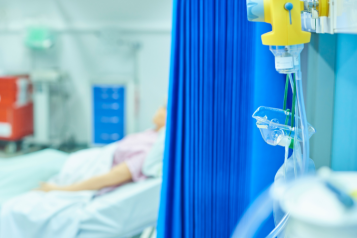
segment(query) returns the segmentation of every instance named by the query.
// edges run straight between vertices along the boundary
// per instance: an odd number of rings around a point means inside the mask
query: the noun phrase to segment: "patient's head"
[[[158,109],[153,118],[153,122],[155,125],[156,126],[155,129],[157,131],[164,127],[166,124],[166,117],[167,111],[165,106],[163,106]]]

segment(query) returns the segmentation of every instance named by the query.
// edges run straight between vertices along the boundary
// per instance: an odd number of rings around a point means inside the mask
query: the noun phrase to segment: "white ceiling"
[[[22,26],[28,22],[45,22],[55,27],[72,26],[83,26],[87,27],[94,26],[123,26],[127,25],[162,26],[166,27],[171,26],[172,4],[172,0],[0,0],[0,27],[18,27]]]

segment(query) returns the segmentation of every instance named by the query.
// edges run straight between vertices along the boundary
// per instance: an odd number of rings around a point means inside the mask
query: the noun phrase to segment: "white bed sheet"
[[[158,213],[161,184],[161,179],[149,179],[135,183],[131,183],[121,186],[112,192],[99,197],[84,201],[84,205],[81,205],[80,212],[76,207],[76,213],[78,214],[79,224],[76,229],[78,229],[76,238],[90,238],[94,237],[109,238],[119,238],[130,237],[139,233],[145,228],[156,224]],[[64,170],[51,181],[58,180],[62,182],[83,160],[91,160],[96,166],[86,168],[83,175],[94,174],[101,171],[95,171],[91,168],[98,168],[105,169],[105,164],[109,164],[109,156],[114,151],[115,145],[110,145],[103,148],[101,154],[101,149],[91,149],[76,154],[81,156],[71,156],[72,160],[69,158],[64,166]],[[12,224],[18,229],[22,228],[20,223],[16,222]],[[47,235],[49,231],[43,228],[41,224],[41,228]],[[80,178],[71,176],[75,180]],[[56,225],[56,220],[51,223]],[[35,204],[40,207],[41,203]],[[105,156],[97,156],[100,154]],[[71,164],[74,166],[69,166]]]
[[[69,155],[69,154],[53,149],[47,149],[19,156],[12,158],[4,158],[0,159],[0,205],[6,201],[14,197],[29,191],[38,187],[40,182],[46,181],[59,172]]]
[[[134,236],[141,232],[147,227],[156,225],[158,214],[160,195],[161,183],[161,179],[147,179],[147,180],[135,183],[126,184],[122,186],[110,193],[96,198],[85,206],[85,207],[82,211],[82,219],[80,223],[80,231],[77,237],[80,238],[95,238],[99,237],[104,238],[121,238]]]

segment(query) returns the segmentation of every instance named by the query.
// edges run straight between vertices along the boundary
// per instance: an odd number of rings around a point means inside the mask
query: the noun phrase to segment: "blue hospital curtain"
[[[164,163],[164,171],[158,225],[158,238],[175,237],[230,237],[239,219],[251,201],[267,186],[272,182],[280,162],[275,162],[283,152],[265,144],[255,126],[251,116],[259,104],[267,106],[282,106],[284,79],[276,74],[274,67],[274,59],[268,48],[261,46],[260,33],[269,29],[247,22],[245,0],[174,0],[171,64],[168,109],[167,134]],[[278,86],[273,87],[269,80],[275,80]],[[260,68],[254,66],[259,63],[263,63]],[[271,223],[267,229],[273,228]],[[277,103],[281,98],[281,105]]]

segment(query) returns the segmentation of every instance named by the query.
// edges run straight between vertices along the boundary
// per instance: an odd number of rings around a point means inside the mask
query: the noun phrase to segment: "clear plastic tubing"
[[[270,194],[270,187],[261,194],[258,197],[249,207],[247,211],[244,214],[234,232],[231,238],[253,238],[255,234],[263,223],[269,217],[273,210],[273,199]]]
[[[273,206],[273,199],[270,195],[270,188],[269,188],[261,194],[253,203],[248,209],[244,215],[233,233],[232,238],[253,238],[255,234],[264,221],[266,221],[272,212]],[[295,116],[295,128],[297,132],[299,128],[299,124],[297,118],[300,117],[301,123],[302,137],[303,159],[301,169],[301,175],[308,171],[309,147],[308,127],[305,107],[303,95],[303,90],[301,76],[301,71],[297,71],[296,76],[296,89],[297,97],[298,111]],[[286,214],[280,222],[270,234],[265,238],[274,238],[278,236],[283,230],[289,218],[289,214]],[[290,80],[292,86],[293,84],[293,78],[290,73]],[[297,133],[295,133],[295,144],[297,140]]]
[[[303,159],[302,163],[303,165],[301,169],[302,169],[302,174],[305,174],[308,170],[309,149],[308,125],[307,120],[305,107],[303,93],[303,89],[301,76],[301,72],[300,70],[295,74],[296,76],[296,88],[298,107],[299,111],[299,115],[301,122],[300,127],[301,125],[302,135],[302,145],[303,151],[302,155]]]
[[[286,214],[279,223],[274,229],[268,236],[265,237],[267,238],[276,238],[284,229],[289,218],[289,214]]]
[[[253,238],[260,227],[269,217],[273,210],[273,199],[270,193],[271,186],[260,195],[258,197],[251,205],[245,213],[241,219],[232,236],[232,238]],[[275,228],[266,238],[274,238],[278,236],[284,229],[289,217],[289,213],[282,218],[282,219],[278,225]]]

